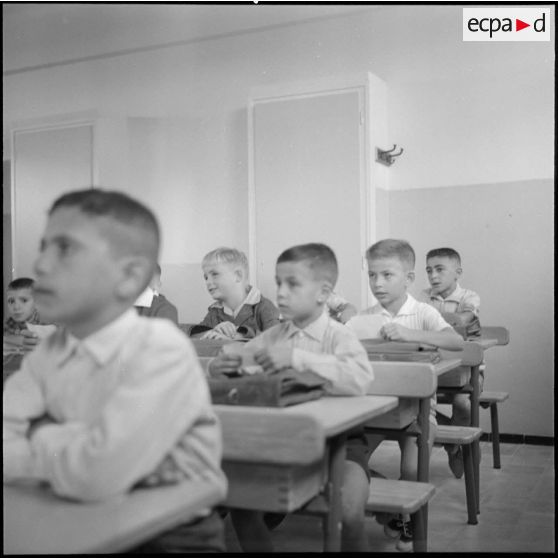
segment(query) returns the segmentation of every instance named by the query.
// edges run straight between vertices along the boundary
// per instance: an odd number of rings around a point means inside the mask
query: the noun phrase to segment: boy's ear
[[[461,276],[462,272],[462,268],[461,267],[457,267],[456,270],[455,270],[458,277]]]
[[[150,282],[151,274],[151,263],[149,258],[140,255],[123,257],[119,262],[120,268],[120,279],[116,287],[116,293],[119,298],[124,299],[136,299]]]
[[[331,294],[333,289],[330,283],[324,280],[321,284],[320,291],[318,297],[318,302],[323,303],[321,304],[325,303]]]
[[[234,273],[235,277],[238,282],[242,282],[244,279],[244,273],[242,269],[240,268],[236,268],[234,271]]]
[[[415,279],[415,272],[413,271],[408,271],[407,274],[407,280],[409,283],[413,283]]]

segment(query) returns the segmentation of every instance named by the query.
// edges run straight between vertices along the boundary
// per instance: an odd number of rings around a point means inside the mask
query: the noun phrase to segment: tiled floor
[[[514,553],[555,552],[555,524],[554,447],[529,445],[501,444],[501,470],[492,469],[492,445],[481,441],[481,513],[477,525],[467,525],[464,479],[455,479],[448,468],[446,453],[442,447],[435,447],[431,458],[430,475],[431,481],[436,487],[436,494],[429,504],[428,550],[432,552],[493,552]],[[273,533],[274,548],[279,552],[322,552],[321,523],[319,518],[295,515],[287,518]],[[400,452],[396,442],[384,441],[376,451],[370,463],[373,468],[391,478],[397,478]],[[386,538],[381,527],[372,517],[367,520],[370,552],[397,552],[394,542]],[[228,517],[226,523],[227,547],[230,553],[241,551]]]

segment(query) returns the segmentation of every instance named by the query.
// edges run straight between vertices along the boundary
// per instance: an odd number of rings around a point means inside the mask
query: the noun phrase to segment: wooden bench
[[[464,471],[468,520],[468,524],[478,524],[477,515],[479,508],[477,498],[475,470],[473,458],[472,444],[480,439],[482,432],[481,428],[464,426],[438,425],[436,431],[435,444],[453,444],[458,445],[462,448],[464,463]]]
[[[491,437],[493,452],[493,468],[497,469],[501,469],[499,438],[499,430],[498,409],[497,405],[508,399],[509,395],[507,392],[485,391],[481,393],[479,400],[479,406],[485,409],[490,408],[491,428]]]
[[[367,513],[380,512],[410,514],[414,532],[413,548],[415,552],[427,552],[428,501],[432,496],[434,487],[427,482],[429,473],[428,428],[429,430],[430,399],[436,390],[437,377],[433,364],[425,362],[398,362],[374,361],[372,365],[375,377],[369,392],[378,395],[393,395],[399,397],[399,404],[396,409],[368,422],[365,426],[365,431],[371,434],[384,434],[389,438],[396,438],[403,436],[416,436],[419,449],[418,478],[420,482],[384,479],[375,477],[371,479],[369,497],[366,509]],[[423,426],[417,428],[411,427],[418,424]]]
[[[373,477],[370,482],[369,495],[366,507],[366,514],[371,515],[376,513],[401,514],[410,514],[414,534],[413,547],[414,552],[426,551],[426,537],[427,527],[425,523],[427,516],[425,509],[429,501],[435,495],[435,486],[429,483],[400,480],[396,480]]]

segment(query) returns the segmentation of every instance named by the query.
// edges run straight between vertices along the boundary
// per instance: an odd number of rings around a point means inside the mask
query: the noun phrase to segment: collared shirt
[[[480,298],[478,294],[471,290],[462,288],[458,283],[452,293],[445,298],[438,294],[434,294],[431,288],[423,290],[424,299],[441,312],[453,313],[471,311],[475,316],[479,316],[480,304]]]
[[[439,311],[432,306],[424,302],[419,302],[411,295],[407,293],[407,298],[403,305],[394,317],[378,303],[362,312],[365,314],[374,314],[381,315],[387,323],[393,322],[408,328],[427,331],[441,331],[447,328],[451,328],[451,325],[444,320]],[[431,422],[436,423],[436,416],[435,412],[436,402],[436,394],[432,395],[430,408],[430,418]]]
[[[418,301],[408,293],[407,298],[397,314],[394,316],[379,304],[377,304],[363,311],[362,314],[374,314],[383,316],[386,323],[394,322],[408,328],[427,331],[441,331],[447,328],[451,328],[451,325],[445,321],[440,312],[427,303]]]
[[[250,287],[249,291],[247,295],[241,304],[234,310],[233,310],[225,305],[220,301],[217,301],[209,307],[222,308],[224,313],[233,317],[236,318],[244,305],[248,305],[253,306],[261,302],[261,294],[259,290],[255,287]]]
[[[265,331],[247,343],[245,348],[255,351],[281,343],[289,344],[293,349],[293,368],[298,371],[311,371],[330,381],[326,389],[328,393],[338,395],[361,395],[366,394],[374,378],[372,368],[364,348],[354,333],[345,326],[333,320],[324,313],[313,322],[303,329],[296,327],[290,320],[279,324]]]
[[[236,315],[233,316],[230,309],[225,309],[224,305],[218,301],[209,306],[207,314],[201,323],[191,327],[189,331],[189,335],[194,335],[212,329],[220,323],[227,321],[231,322],[236,326],[237,332],[241,334],[246,338],[252,338],[261,332],[279,323],[280,314],[278,309],[270,300],[263,296],[257,288],[251,287],[244,301],[236,311]]]
[[[49,482],[56,494],[82,500],[99,500],[125,492],[153,472],[166,457],[172,457],[186,478],[215,483],[225,492],[226,480],[220,468],[222,446],[220,426],[212,408],[207,383],[192,344],[182,332],[167,320],[140,317],[132,307],[98,332],[80,340],[61,327],[24,358],[21,369],[6,381],[3,394],[3,439],[4,483],[20,479],[37,479]],[[30,421],[45,415],[51,417],[55,423],[41,426],[27,439]]]

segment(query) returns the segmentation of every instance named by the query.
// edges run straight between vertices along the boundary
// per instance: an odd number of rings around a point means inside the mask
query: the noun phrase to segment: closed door
[[[309,96],[280,98],[255,102],[252,107],[253,137],[253,182],[251,255],[257,284],[265,295],[275,301],[275,262],[281,252],[291,246],[311,242],[320,242],[329,245],[336,254],[340,269],[337,291],[358,307],[365,303],[366,285],[362,262],[366,233],[367,206],[365,189],[363,117],[363,89],[357,88]]]

